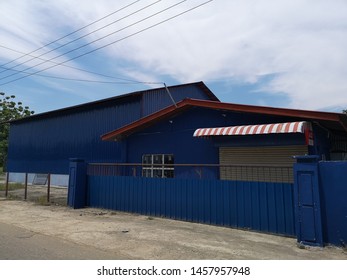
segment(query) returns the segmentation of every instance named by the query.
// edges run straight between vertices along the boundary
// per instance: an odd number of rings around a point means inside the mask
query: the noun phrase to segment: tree
[[[9,131],[9,122],[14,120],[32,115],[35,112],[30,110],[28,106],[23,106],[22,102],[16,102],[14,94],[9,96],[2,92],[0,92],[0,166],[4,166],[7,158],[8,143]]]
[[[343,113],[347,114],[347,109],[346,109],[342,111],[344,112]]]

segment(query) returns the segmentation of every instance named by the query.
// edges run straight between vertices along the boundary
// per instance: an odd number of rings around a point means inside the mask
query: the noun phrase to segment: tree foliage
[[[23,106],[22,102],[19,102],[14,99],[17,98],[13,95],[7,95],[0,91],[0,166],[4,166],[5,161],[6,162],[8,146],[9,128],[9,122],[14,120],[32,115],[35,112],[30,110],[28,106]]]

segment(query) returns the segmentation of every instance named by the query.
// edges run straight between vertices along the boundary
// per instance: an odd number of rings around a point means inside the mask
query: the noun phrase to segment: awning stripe
[[[251,125],[235,126],[226,127],[206,128],[201,128],[197,129],[194,133],[194,137],[210,136],[233,135],[245,135],[264,134],[287,133],[304,133],[307,126],[307,122],[303,121],[299,122],[291,122],[285,123],[265,124]]]

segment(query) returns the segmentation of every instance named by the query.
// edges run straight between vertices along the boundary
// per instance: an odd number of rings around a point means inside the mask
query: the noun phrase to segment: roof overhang
[[[118,129],[105,134],[100,137],[104,141],[117,141],[134,133],[152,125],[162,120],[170,118],[191,108],[195,107],[219,110],[223,112],[232,112],[256,114],[284,117],[289,117],[297,120],[317,123],[326,129],[340,132],[346,134],[347,132],[347,115],[339,113],[321,112],[317,111],[301,110],[279,108],[260,106],[245,105],[219,102],[217,101],[213,101],[190,99],[184,99],[176,104],[176,106],[172,105],[159,111]]]

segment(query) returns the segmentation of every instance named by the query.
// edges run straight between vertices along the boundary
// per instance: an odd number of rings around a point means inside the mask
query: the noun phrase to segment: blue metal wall
[[[213,115],[215,113],[207,114],[205,110],[193,109],[183,114],[170,119],[164,120],[157,124],[142,131],[132,135],[125,140],[127,144],[127,162],[135,163],[136,162],[140,163],[142,159],[142,154],[174,154],[175,163],[218,163],[218,150],[209,140],[194,138],[193,134],[196,128],[200,125],[206,125],[211,124],[215,118]]]
[[[140,118],[172,104],[165,89],[157,89],[131,94],[121,98],[110,99],[105,102],[97,102],[84,105],[71,109],[66,109],[33,117],[12,123],[10,129],[9,150],[7,166],[7,171],[12,172],[48,173],[64,174],[68,173],[69,158],[82,158],[87,161],[100,162],[124,162],[126,158],[126,151],[124,143],[101,142],[100,136],[108,132],[130,123]],[[201,83],[178,86],[169,88],[176,102],[187,97],[193,98],[208,99],[213,98],[205,94]]]
[[[266,183],[252,182],[180,179],[166,179],[106,176],[88,176],[87,197],[87,206],[110,209],[153,216],[165,217],[173,219],[239,228],[291,236],[295,236],[294,206],[293,201],[293,185],[284,183]]]
[[[226,116],[223,111],[200,108],[193,108],[188,111],[184,112],[169,119],[165,119],[154,125],[130,136],[124,141],[127,145],[127,162],[132,163],[140,163],[143,154],[174,154],[175,163],[202,164],[219,164],[218,151],[218,146],[265,146],[288,145],[305,145],[305,139],[304,134],[292,134],[280,135],[276,134],[268,135],[261,135],[226,137],[200,138],[192,136],[196,128],[207,127],[227,126],[243,124],[253,124],[291,121],[287,118],[272,118],[274,117],[247,114],[233,113],[229,112]]]
[[[173,102],[167,93],[168,92],[163,92],[163,89],[155,89],[143,94],[143,117],[157,111],[163,108],[173,105]],[[189,86],[191,87],[186,87],[184,91],[179,87],[169,87],[169,91],[175,103],[176,103],[186,98],[191,98],[204,100],[209,99],[205,92],[199,87],[195,86]],[[212,96],[211,98],[213,101],[214,99]]]
[[[103,142],[99,139],[102,134],[135,120],[141,117],[139,108],[140,104],[140,100],[136,100],[131,103],[113,104],[89,110],[77,110],[69,113],[65,113],[56,117],[49,117],[34,119],[29,121],[11,124],[8,164],[8,171],[13,172],[33,172],[68,174],[68,158],[83,158],[87,160],[100,161],[107,162],[112,161],[116,162],[122,159],[121,145],[107,142]]]

